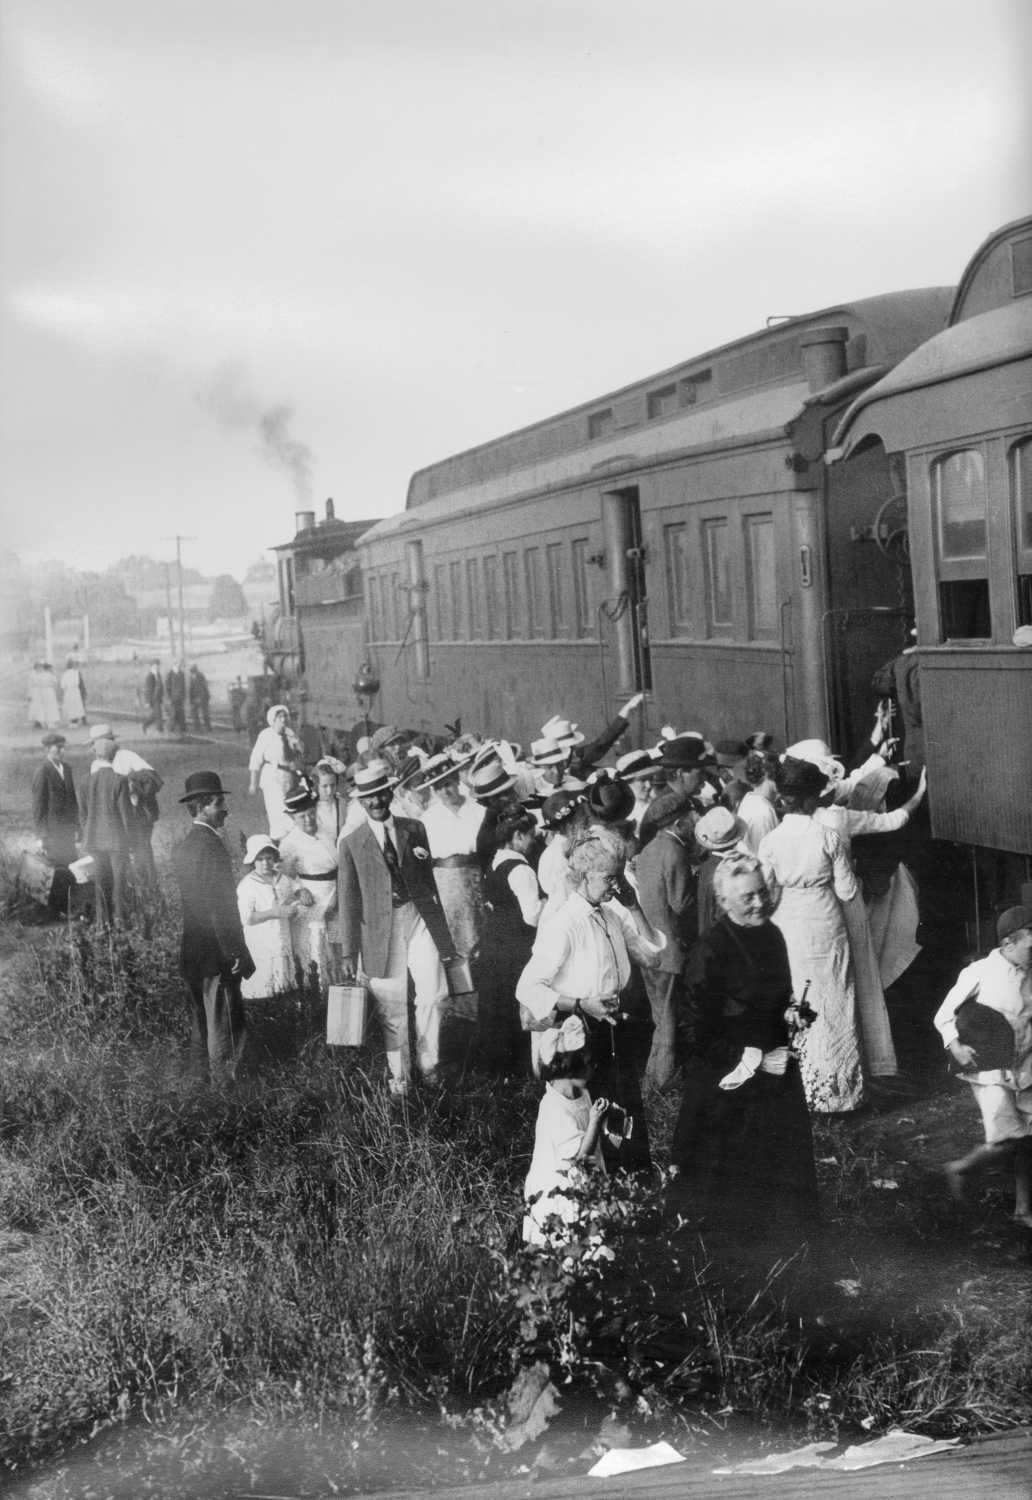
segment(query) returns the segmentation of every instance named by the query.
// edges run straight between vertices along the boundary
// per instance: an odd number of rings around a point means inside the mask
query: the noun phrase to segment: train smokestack
[[[325,521],[328,523],[335,521],[335,508],[333,498],[327,498],[325,504]]]
[[[295,520],[296,534],[299,534],[315,528],[315,511],[305,510],[295,512]]]
[[[811,393],[818,391],[840,379],[846,372],[846,346],[849,336],[848,329],[843,326],[829,326],[811,330],[803,335],[800,342],[805,373]]]

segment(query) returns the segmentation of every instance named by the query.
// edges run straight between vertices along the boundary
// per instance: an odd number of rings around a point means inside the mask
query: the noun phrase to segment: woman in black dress
[[[530,1045],[520,1025],[518,1006],[515,997],[516,984],[530,956],[544,899],[528,857],[534,852],[538,829],[532,816],[520,807],[500,819],[495,832],[496,852],[484,883],[485,911],[477,967],[479,1014],[477,1053],[479,1064],[485,1071],[500,1076],[529,1072]]]
[[[684,1093],[672,1145],[672,1165],[678,1173],[678,1200],[694,1220],[701,1218],[708,1230],[747,1232],[752,1242],[765,1242],[769,1236],[803,1238],[816,1220],[817,1198],[811,1127],[797,1061],[789,1045],[793,1034],[803,1023],[792,992],[788,958],[782,933],[768,920],[773,903],[759,861],[745,854],[723,860],[716,873],[715,891],[722,915],[690,955],[685,975],[685,999],[679,1028],[685,1067]]]

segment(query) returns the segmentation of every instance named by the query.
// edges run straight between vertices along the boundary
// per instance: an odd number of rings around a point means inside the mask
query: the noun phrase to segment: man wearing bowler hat
[[[180,891],[183,915],[181,967],[191,998],[191,1055],[194,1068],[201,1071],[206,1061],[214,1084],[234,1080],[246,1038],[246,1023],[240,983],[254,973],[255,965],[248,951],[237,906],[236,887],[231,860],[220,833],[228,815],[222,782],[216,772],[202,771],[188,774],[181,803],[186,805],[193,820],[191,830],[173,852],[173,864]]]
[[[67,867],[78,857],[76,843],[79,830],[79,809],[71,771],[63,759],[65,737],[56,731],[50,731],[41,738],[45,755],[35,774],[32,784],[33,819],[41,852],[46,855],[55,872],[48,903],[52,915],[59,915],[67,909],[68,898],[73,881]]]
[[[441,1008],[449,990],[443,965],[454,957],[454,946],[434,882],[433,863],[424,827],[418,820],[391,814],[396,779],[387,763],[375,759],[355,773],[355,790],[365,813],[365,821],[339,841],[337,934],[343,982],[353,983],[360,968],[369,985],[384,1033],[392,1094],[405,1095],[412,1075],[408,1033],[408,984],[410,975],[414,986],[416,1067],[425,1077],[433,1077],[439,1064]]]

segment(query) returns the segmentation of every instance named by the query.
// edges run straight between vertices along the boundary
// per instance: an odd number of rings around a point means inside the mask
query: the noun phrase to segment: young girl
[[[524,1192],[529,1207],[524,1220],[523,1237],[527,1243],[544,1247],[552,1241],[545,1227],[550,1216],[558,1216],[564,1224],[573,1224],[578,1216],[578,1204],[565,1196],[563,1190],[576,1176],[576,1169],[589,1164],[605,1172],[598,1138],[610,1103],[602,1097],[592,1102],[587,1092],[588,1064],[585,1029],[579,1016],[569,1015],[560,1028],[550,1028],[541,1034],[540,1067],[546,1086],[537,1117],[534,1150]]]

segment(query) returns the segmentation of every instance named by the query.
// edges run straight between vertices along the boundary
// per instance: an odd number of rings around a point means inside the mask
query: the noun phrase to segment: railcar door
[[[636,485],[602,494],[602,515],[605,546],[608,593],[603,609],[613,628],[618,668],[618,681],[611,687],[618,694],[651,690],[652,672],[649,638],[646,558],[643,540],[639,489]]]

